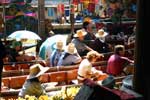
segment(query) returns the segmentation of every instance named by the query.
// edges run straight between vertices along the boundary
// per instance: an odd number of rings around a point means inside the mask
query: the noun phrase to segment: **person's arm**
[[[85,46],[88,51],[95,51],[93,49],[88,46]]]
[[[134,63],[134,60],[132,60],[126,57],[121,57],[121,58],[129,63]]]
[[[74,60],[73,64],[74,63],[75,64],[79,64],[82,60],[82,59],[78,53],[77,52],[73,58]]]
[[[134,61],[135,60],[131,60],[126,57],[121,57],[121,59],[122,59],[124,63],[123,62],[123,67],[125,67],[130,64],[132,63],[133,65]]]

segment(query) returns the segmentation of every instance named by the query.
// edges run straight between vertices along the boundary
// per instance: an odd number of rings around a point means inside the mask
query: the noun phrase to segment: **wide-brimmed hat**
[[[88,75],[92,75],[92,64],[86,59],[82,60],[82,61],[79,66],[78,71],[78,77],[76,77],[80,80],[83,80],[89,77],[88,76]]]
[[[74,54],[78,52],[77,51],[74,43],[70,43],[66,46],[65,51],[66,52],[70,54]]]
[[[74,33],[74,37],[81,37],[86,35],[87,33],[87,32],[81,29],[79,31],[78,29],[75,35]]]
[[[59,49],[60,50],[64,48],[64,42],[61,40],[57,40],[54,46],[55,49]]]
[[[43,67],[43,66],[39,64],[35,64],[31,66],[30,69],[30,73],[28,77],[26,78],[29,79],[30,79],[38,77],[43,74],[50,69],[48,68],[50,67]]]
[[[96,33],[96,37],[100,38],[98,37],[104,37],[108,35],[109,34],[102,29],[101,29],[97,31],[99,32]]]

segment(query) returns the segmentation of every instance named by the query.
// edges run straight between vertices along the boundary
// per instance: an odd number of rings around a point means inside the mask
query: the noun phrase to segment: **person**
[[[4,64],[3,59],[5,58],[6,54],[6,49],[1,40],[0,41],[0,92],[1,90],[1,83],[2,83],[1,79],[3,68],[3,62]]]
[[[132,46],[133,45],[134,47],[135,42],[136,30],[136,26],[134,26],[133,31],[133,32],[129,37],[127,43],[127,45]]]
[[[96,37],[93,47],[94,45],[93,49],[94,47],[94,50],[100,53],[106,53],[111,51],[111,45],[105,42],[106,36],[108,36],[108,33],[103,30],[104,29],[99,29],[95,36],[96,36]]]
[[[19,51],[23,50],[22,49],[22,45],[21,41],[14,40],[12,43],[12,44],[11,48],[9,52],[10,56],[10,58],[9,58],[11,62],[13,62],[22,61],[23,59],[23,58],[19,53]]]
[[[94,32],[93,34],[94,30],[93,29],[94,25],[91,19],[87,20],[85,20],[82,25],[82,26],[85,32],[86,30],[87,34],[85,36],[85,40],[95,40],[95,37],[96,39]]]
[[[73,43],[69,43],[66,48],[65,51],[65,53],[64,51],[60,58],[58,62],[57,66],[63,66],[72,65],[80,63],[82,59],[78,53],[76,49],[74,44]]]
[[[63,48],[64,46],[62,45],[64,45],[62,40],[57,40],[59,41],[56,41],[55,49],[56,48],[53,52],[52,50],[52,54],[50,56],[50,64],[52,67],[57,66],[59,59],[64,51]]]
[[[123,70],[127,64],[128,65],[130,63],[134,63],[134,61],[129,59],[128,58],[124,56],[125,52],[125,48],[124,45],[116,45],[114,48],[114,54],[111,55],[108,60],[107,64],[107,68],[106,69],[107,73],[115,76],[117,75],[121,75],[123,72]]]
[[[32,56],[30,56],[26,54],[25,53],[24,49],[23,51],[22,40],[14,40],[12,43],[10,50],[8,50],[9,60],[9,61],[13,62],[22,61],[29,61],[33,59],[35,58]],[[22,51],[22,53],[19,52]]]
[[[27,95],[31,96],[40,97],[41,95],[45,95],[46,93],[40,82],[41,78],[40,76],[45,73],[45,72],[49,70],[49,67],[43,67],[43,66],[39,64],[35,64],[30,67],[30,72],[25,82],[22,87],[22,88],[19,93],[18,96],[23,98]]]
[[[78,93],[76,95],[74,99],[75,100],[98,100],[100,99],[99,95],[101,94],[101,91],[103,87],[99,86],[101,85],[99,84],[91,78],[93,78],[95,76],[100,77],[98,76],[104,75],[106,74],[102,72],[97,70],[93,67],[92,68],[92,64],[87,60],[89,59],[86,59],[82,60],[82,61],[79,66],[78,73],[77,71],[78,75],[77,78],[79,82],[80,83],[82,84],[80,89]],[[103,78],[104,79],[108,78],[107,77],[107,76]],[[102,96],[101,98],[103,98]]]
[[[81,28],[79,31],[78,29],[75,35],[74,33],[74,37],[71,42],[74,43],[78,53],[79,53],[80,56],[85,56],[88,51],[92,51],[93,49],[86,45],[83,41],[84,41],[84,36],[88,33],[83,30]]]
[[[83,83],[84,81],[84,80],[88,79],[93,80],[96,78],[101,78],[99,77],[104,76],[103,79],[100,80],[102,80],[106,78],[107,78],[107,74],[102,72],[103,71],[98,70],[93,67],[92,68],[92,64],[88,59],[84,59],[84,61],[83,59],[79,66],[78,70],[77,74],[78,72],[77,80],[78,78],[79,83]]]

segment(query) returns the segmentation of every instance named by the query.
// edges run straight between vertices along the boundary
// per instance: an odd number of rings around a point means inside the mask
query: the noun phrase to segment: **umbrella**
[[[55,48],[56,47],[54,47],[57,40],[60,39],[64,42],[64,47],[66,45],[66,41],[67,39],[66,35],[62,35],[58,34],[53,36],[52,36],[45,40],[40,47],[39,53],[39,57],[43,59],[44,60],[48,57],[49,57],[52,52]]]
[[[16,31],[9,35],[8,38],[17,39],[26,39],[37,40],[41,40],[41,38],[35,33],[31,31],[25,30],[18,30],[20,31]]]

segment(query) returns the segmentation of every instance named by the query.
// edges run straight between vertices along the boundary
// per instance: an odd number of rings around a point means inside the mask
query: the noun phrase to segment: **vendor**
[[[107,74],[106,74],[99,70],[97,70],[93,67],[92,66],[92,65],[89,61],[88,59],[84,59],[84,61],[83,59],[79,66],[78,73],[78,77],[77,78],[80,84],[81,83],[83,82],[87,79],[94,80],[96,77],[97,79],[101,77],[103,77],[103,79],[102,78],[101,79],[101,80],[105,79],[106,77],[107,79]]]
[[[22,49],[22,45],[21,41],[14,40],[12,43],[10,52],[9,53],[11,57],[10,59],[9,57],[10,61],[15,62],[20,61],[22,59],[19,53]]]
[[[24,97],[23,98],[27,95],[31,96],[40,97],[41,95],[45,95],[46,94],[45,90],[42,86],[40,82],[42,78],[41,75],[45,73],[45,72],[49,70],[49,67],[43,67],[43,66],[39,64],[35,64],[31,66],[30,69],[30,73],[27,78],[21,90],[20,91],[18,96],[20,97]]]

